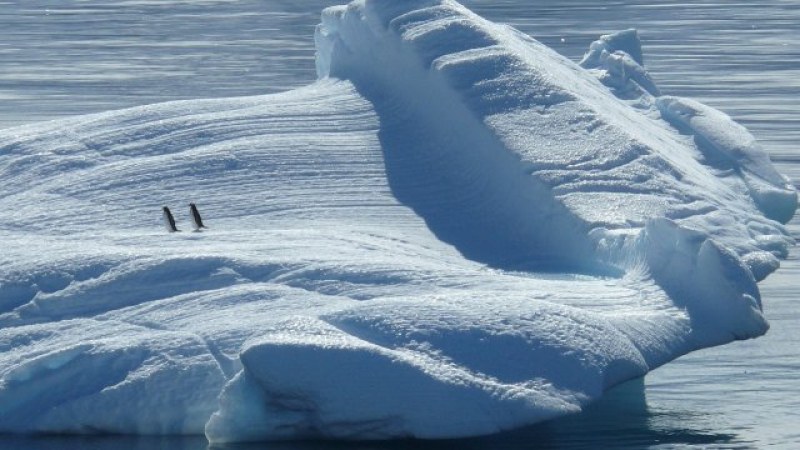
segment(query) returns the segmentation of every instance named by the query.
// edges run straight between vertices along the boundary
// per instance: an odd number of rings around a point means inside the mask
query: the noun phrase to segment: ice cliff
[[[747,131],[723,113],[691,100],[663,95],[646,69],[635,30],[600,37],[577,65],[513,28],[488,22],[449,0],[367,0],[325,10],[316,32],[318,83],[295,91],[258,97],[164,103],[0,131],[0,261],[0,432],[205,433],[211,441],[307,438],[438,438],[492,433],[578,411],[616,384],[641,375],[689,351],[766,333],[757,282],[775,270],[793,242],[783,225],[796,211],[797,193]],[[205,232],[165,234],[158,222],[161,205],[170,205],[186,230],[188,202],[197,202],[210,228]]]

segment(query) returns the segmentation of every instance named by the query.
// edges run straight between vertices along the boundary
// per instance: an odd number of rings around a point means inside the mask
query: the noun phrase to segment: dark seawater
[[[305,85],[315,80],[312,33],[321,9],[338,1],[306,0],[84,1],[0,0],[0,128],[50,119],[169,100],[263,94]],[[780,270],[761,283],[764,308],[772,327],[765,337],[692,353],[613,391],[586,413],[496,436],[452,441],[368,443],[272,443],[211,447],[215,450],[454,449],[667,449],[800,448],[800,264],[796,249]],[[643,40],[646,64],[665,94],[689,96],[721,109],[748,127],[771,153],[780,171],[800,181],[800,0],[677,2],[673,1],[471,0],[463,3],[490,20],[512,24],[572,59],[579,59],[590,43],[603,33],[637,27]],[[155,449],[197,450],[210,448],[202,437],[0,437],[0,450]],[[800,238],[800,223],[796,218],[789,227]]]

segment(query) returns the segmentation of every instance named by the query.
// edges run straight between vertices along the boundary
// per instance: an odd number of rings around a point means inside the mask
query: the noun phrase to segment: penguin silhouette
[[[194,203],[190,203],[190,212],[194,229],[195,231],[199,231],[203,228],[207,228],[203,223],[202,219],[196,206]]]
[[[175,220],[172,214],[167,206],[163,206],[163,214],[164,222],[166,227],[169,232],[177,232],[181,230],[177,229]]]

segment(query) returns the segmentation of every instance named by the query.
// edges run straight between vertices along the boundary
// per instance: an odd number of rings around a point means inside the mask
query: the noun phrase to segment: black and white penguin
[[[169,232],[176,232],[181,230],[177,229],[175,220],[172,214],[167,206],[163,206],[163,214],[164,222],[166,227]]]
[[[203,224],[202,219],[196,206],[194,203],[190,203],[190,213],[195,231],[199,231],[203,228],[208,228]]]

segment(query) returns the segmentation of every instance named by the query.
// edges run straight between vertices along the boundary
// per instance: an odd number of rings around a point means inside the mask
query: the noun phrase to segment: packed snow
[[[579,411],[610,388],[693,350],[766,333],[757,282],[775,270],[793,242],[783,225],[795,212],[798,194],[747,130],[721,112],[692,100],[663,95],[647,70],[635,29],[600,37],[578,65],[510,27],[488,22],[451,0],[362,0],[324,10],[315,36],[319,82],[294,91],[258,97],[173,102],[0,130],[0,239],[0,432],[204,434],[213,442],[324,437],[354,439],[462,437],[496,432]],[[164,232],[161,210],[169,206],[182,232]],[[189,203],[195,203],[207,228],[192,233]]]

